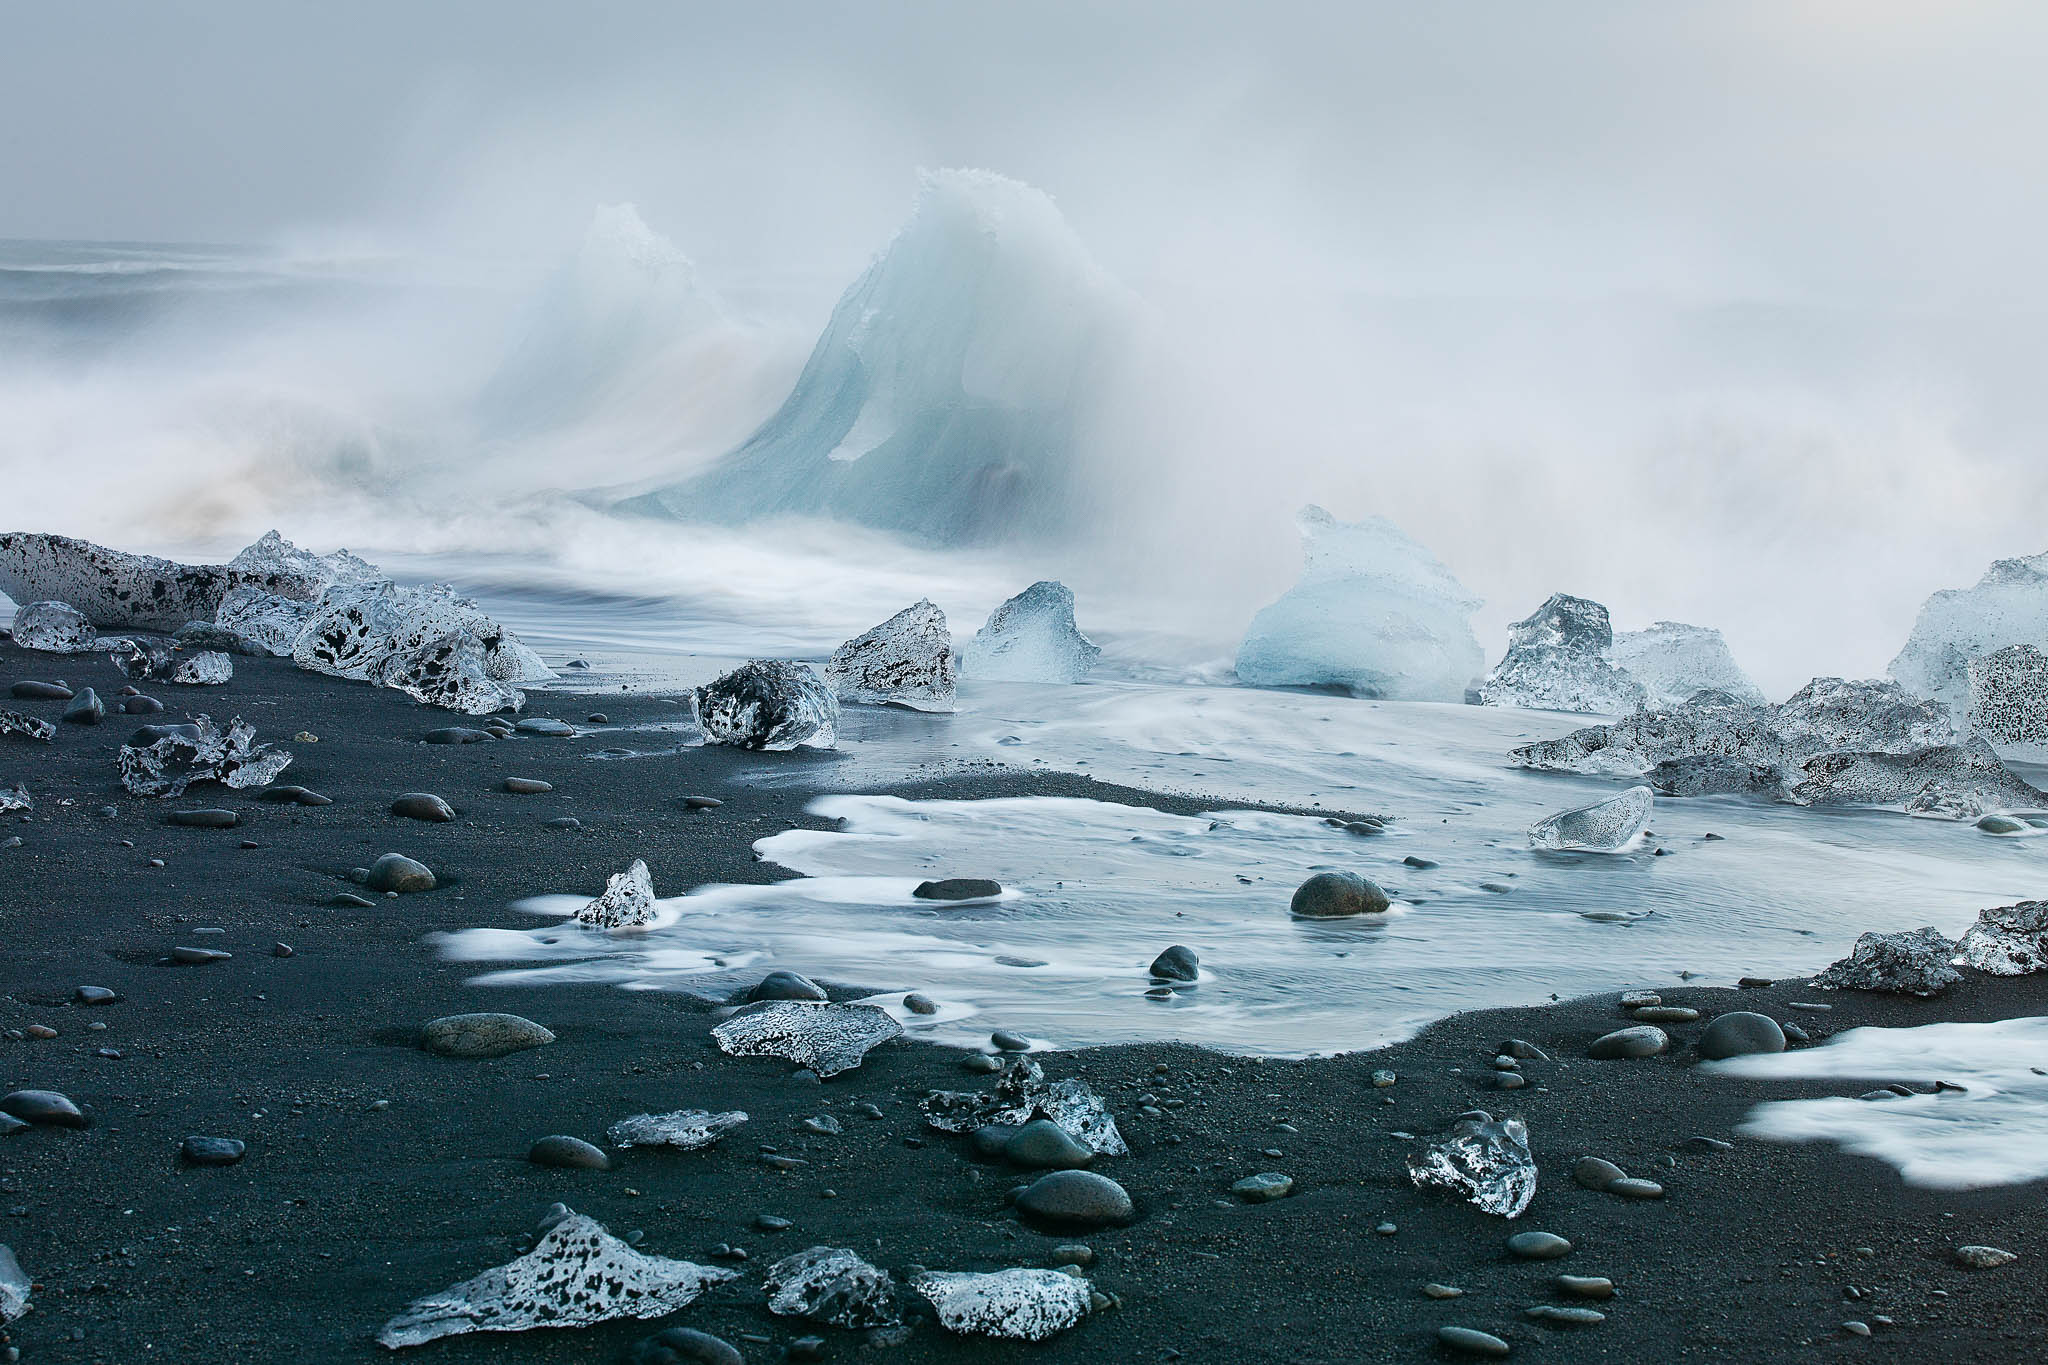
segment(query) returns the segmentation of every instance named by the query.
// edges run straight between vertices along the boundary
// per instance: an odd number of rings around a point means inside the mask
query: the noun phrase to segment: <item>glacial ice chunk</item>
[[[312,604],[251,587],[236,587],[224,596],[214,618],[214,624],[255,642],[273,657],[289,657],[298,638],[312,612]]]
[[[0,788],[0,814],[29,810],[33,810],[33,801],[25,786],[18,783],[11,788]]]
[[[989,1091],[935,1091],[928,1094],[920,1106],[928,1124],[941,1132],[969,1133],[985,1127],[1020,1127],[1036,1118],[1047,1118],[1095,1155],[1127,1156],[1129,1149],[1103,1099],[1084,1082],[1074,1077],[1048,1083],[1039,1064],[1025,1055],[1012,1058]]]
[[[1055,683],[1075,683],[1087,674],[1102,652],[1076,625],[1074,592],[1058,581],[1042,580],[998,606],[962,652],[962,675],[980,680]]]
[[[2004,756],[2034,761],[2048,761],[2048,655],[2028,644],[2009,646],[1969,660],[1967,672],[1968,692],[1966,719],[1967,729],[1982,737]]]
[[[2048,971],[2048,900],[2035,900],[1983,910],[1957,944],[1957,955],[1975,969],[1994,975],[2015,976]]]
[[[627,870],[610,876],[605,891],[575,913],[574,918],[580,923],[604,929],[640,926],[652,922],[657,912],[649,869],[643,860],[635,859]]]
[[[1535,1195],[1538,1171],[1528,1144],[1525,1124],[1518,1119],[1495,1120],[1475,1114],[1455,1122],[1446,1137],[1409,1156],[1407,1165],[1412,1183],[1419,1188],[1437,1187],[1452,1190],[1486,1212],[1512,1219],[1524,1211]]]
[[[231,580],[226,565],[185,565],[157,557],[130,554],[69,537],[27,533],[0,534],[0,591],[21,603],[55,599],[71,604],[89,621],[100,627],[172,631],[187,620],[211,618]]]
[[[0,1243],[0,1324],[9,1323],[21,1317],[29,1310],[32,1281],[23,1270],[11,1248]]]
[[[1042,1341],[1075,1325],[1091,1311],[1093,1289],[1090,1281],[1056,1270],[1015,1268],[989,1273],[927,1271],[912,1280],[912,1288],[932,1304],[941,1325],[955,1333],[1012,1340]]]
[[[1970,701],[1969,669],[1971,661],[2013,645],[2038,644],[2048,639],[2048,553],[1994,562],[1973,588],[1936,591],[1923,605],[1905,645],[1887,669],[1891,676],[1919,696],[1932,697],[1962,715]]]
[[[1303,509],[1297,522],[1304,540],[1304,569],[1296,586],[1254,616],[1236,655],[1238,679],[1252,686],[1341,686],[1356,695],[1406,700],[1459,701],[1484,667],[1484,657],[1468,618],[1482,605],[1430,551],[1381,517],[1347,525],[1313,504]]]
[[[743,1111],[710,1112],[702,1110],[685,1110],[662,1114],[639,1114],[614,1122],[606,1131],[613,1144],[622,1148],[662,1146],[684,1151],[693,1151],[710,1147],[726,1134],[745,1124],[749,1116]]]
[[[811,665],[775,660],[753,660],[694,691],[701,726],[712,742],[753,750],[786,751],[802,746],[830,749],[835,746],[840,702]]]
[[[357,681],[377,681],[379,666],[392,655],[411,655],[417,662],[420,652],[447,640],[449,636],[473,635],[481,652],[483,677],[502,683],[545,681],[554,676],[542,660],[470,600],[458,597],[444,583],[402,588],[388,579],[358,578],[332,583],[321,593],[291,651],[299,667]],[[397,676],[408,677],[414,671],[401,664]]]
[[[1552,815],[1530,827],[1529,841],[1533,848],[1562,851],[1616,852],[1625,848],[1639,837],[1649,821],[1653,805],[1653,791],[1647,786],[1636,786],[1611,799]]]
[[[227,566],[236,587],[251,588],[286,599],[311,602],[331,583],[377,577],[377,568],[342,548],[324,557],[294,545],[273,528],[236,555]]]
[[[1779,767],[1789,760],[1786,744],[1775,728],[1775,709],[1745,705],[1725,693],[1705,692],[1672,709],[1638,711],[1612,722],[1586,727],[1556,739],[1535,742],[1513,749],[1509,756],[1528,768],[1599,775],[1642,776],[1663,763],[1708,756]]]
[[[292,760],[290,752],[256,743],[254,727],[236,717],[224,734],[207,716],[201,715],[192,724],[144,745],[124,744],[116,758],[122,786],[132,795],[148,797],[176,797],[194,783],[215,782],[239,790],[273,783]]]
[[[1958,946],[1930,927],[1892,933],[1867,932],[1858,937],[1850,955],[1834,963],[1813,979],[1816,985],[1829,989],[1842,989],[1932,997],[1938,995],[1962,978],[1950,961]]]
[[[863,1329],[893,1325],[900,1320],[896,1283],[889,1273],[868,1263],[850,1249],[814,1246],[773,1263],[765,1272],[763,1287],[768,1296],[768,1309],[776,1315],[801,1317],[817,1323],[852,1329]]]
[[[872,1005],[785,1001],[771,1001],[743,1010],[711,1030],[714,1038],[728,1055],[781,1057],[809,1069],[823,1079],[858,1067],[867,1051],[902,1034],[902,1026],[886,1011]]]
[[[1981,737],[1973,737],[1965,744],[1928,748],[1909,753],[1830,752],[1805,760],[1783,798],[1801,805],[1868,805],[1901,807],[1909,814],[1932,818],[1970,820],[1995,811],[2048,808],[2048,796],[2008,769]]]
[[[951,636],[944,613],[926,598],[879,625],[837,647],[825,669],[825,676],[842,703],[874,705],[894,704],[921,711],[943,712],[955,710],[955,683]]]
[[[672,1313],[697,1299],[709,1286],[737,1278],[737,1272],[638,1252],[589,1217],[571,1212],[551,1227],[529,1253],[443,1291],[420,1298],[384,1325],[376,1338],[385,1348],[397,1349],[474,1331],[519,1331],[542,1327],[579,1327],[621,1318],[648,1319]]]
[[[187,685],[221,685],[230,681],[233,674],[232,660],[226,653],[208,650],[189,653],[180,652],[174,661],[168,678],[170,682]]]
[[[1954,723],[1943,705],[1914,696],[1896,682],[1884,680],[1851,681],[1828,677],[1814,679],[1777,709],[1775,725],[1792,753],[1802,756],[1844,750],[1904,754],[1954,743],[1957,737]]]
[[[1556,593],[1528,617],[1509,626],[1509,648],[1498,665],[1482,681],[1477,691],[1481,704],[1529,709],[1626,714],[1643,707],[1646,695],[1640,683],[1608,662],[1606,654],[1614,639],[1606,608],[1595,601]]]
[[[0,707],[0,737],[11,736],[46,742],[54,738],[56,727],[52,722]]]
[[[466,629],[383,655],[375,664],[372,677],[379,685],[403,692],[423,703],[471,715],[522,710],[526,697],[519,689],[492,677],[485,645],[474,632]]]
[[[97,648],[96,631],[86,616],[64,601],[30,601],[16,609],[12,627],[14,642],[22,648],[47,653],[76,654],[90,652]]]
[[[1716,690],[1748,705],[1764,705],[1766,697],[1737,665],[1720,631],[1715,629],[1660,620],[1647,630],[1616,633],[1607,654],[1609,661],[1643,686],[1649,708],[1666,709],[1683,703],[1699,690]]]

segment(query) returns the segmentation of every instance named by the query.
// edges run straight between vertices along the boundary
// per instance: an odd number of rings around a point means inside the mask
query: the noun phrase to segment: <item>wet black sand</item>
[[[824,1086],[795,1080],[782,1062],[726,1059],[707,1042],[714,1012],[688,997],[596,987],[473,987],[424,940],[436,930],[532,922],[505,907],[539,890],[588,889],[643,856],[659,890],[785,875],[753,859],[751,841],[797,821],[813,788],[832,790],[833,759],[709,750],[611,763],[586,759],[591,742],[527,738],[455,748],[418,742],[451,718],[389,693],[241,658],[225,689],[154,689],[173,709],[246,716],[269,741],[313,731],[283,780],[324,791],[335,804],[307,810],[203,786],[179,802],[140,801],[120,793],[111,759],[133,718],[62,730],[53,746],[0,739],[0,788],[25,781],[38,804],[17,848],[0,849],[0,1030],[47,1024],[60,1037],[0,1041],[0,1087],[56,1088],[90,1108],[94,1126],[0,1138],[0,1234],[38,1284],[34,1311],[5,1331],[26,1361],[349,1361],[388,1357],[370,1335],[409,1300],[512,1258],[554,1200],[645,1237],[644,1250],[700,1260],[720,1241],[748,1248],[743,1276],[663,1323],[456,1337],[403,1354],[423,1361],[609,1361],[659,1324],[718,1332],[764,1363],[816,1328],[765,1313],[758,1274],[771,1259],[816,1243],[849,1246],[880,1265],[972,1270],[1047,1263],[1053,1246],[1080,1239],[1099,1253],[1093,1279],[1121,1305],[1036,1348],[955,1338],[928,1324],[899,1346],[823,1328],[833,1359],[1316,1362],[1439,1359],[1435,1328],[1453,1322],[1501,1334],[1525,1360],[2038,1360],[2048,1356],[2048,1214],[2041,1185],[1956,1194],[1907,1188],[1888,1167],[1822,1147],[1753,1143],[1732,1132],[1756,1098],[1865,1088],[1709,1079],[1683,1053],[1638,1063],[1584,1061],[1584,1044],[1623,1021],[1612,996],[1453,1017],[1397,1048],[1311,1062],[1250,1061],[1169,1045],[1048,1055],[1048,1074],[1083,1076],[1109,1099],[1135,1152],[1100,1165],[1140,1202],[1134,1226],[1074,1238],[1024,1229],[1004,1205],[1015,1177],[920,1124],[914,1104],[928,1089],[975,1087],[954,1051],[899,1042]],[[1526,1119],[1542,1175],[1534,1205],[1512,1225],[1408,1185],[1396,1130],[1431,1133],[1473,1105]],[[1837,994],[1825,1016],[1785,1012],[1804,985],[1735,992],[1640,981],[1672,1003],[1764,1009],[1815,1030],[2048,1013],[2048,979],[1970,980],[1937,1003]],[[541,1169],[523,1159],[534,1137],[562,1131],[594,1140],[624,1114],[685,1107],[746,1109],[753,1121],[709,1153],[625,1153],[608,1173]],[[441,1060],[411,1045],[422,1020],[480,1008],[524,1013],[560,1035],[555,1045],[491,1061]],[[444,886],[358,910],[329,908],[349,869],[393,849],[428,862]],[[1620,1290],[1604,1324],[1558,1330],[1523,1319],[1559,1272],[1612,1276]],[[1195,807],[1077,779],[984,770],[939,777],[921,791],[957,796],[1063,793]],[[123,681],[103,658],[56,659],[0,645],[0,681],[61,676],[112,695]],[[536,695],[528,714],[658,720],[671,709],[657,697]],[[1665,1184],[1662,1202],[1629,1202],[1574,1186],[1571,1163],[1590,1153]],[[1508,1035],[1549,1050],[1520,1092],[1491,1090],[1489,1058]],[[185,1168],[177,1145],[193,1133],[244,1138],[249,1155],[232,1169]],[[1531,1227],[1569,1236],[1578,1249],[1560,1262],[1513,1262],[1502,1241]],[[456,823],[428,826],[386,814],[394,795],[437,791],[461,812]],[[1295,1177],[1295,1196],[1263,1207],[1232,1202],[1230,1182],[1267,1169]],[[163,815],[180,806],[231,806],[243,815],[235,831],[168,828]],[[2023,1256],[2000,1270],[1965,1272],[1949,1256],[1960,1243],[1993,1243]],[[233,960],[206,966],[159,965],[174,944],[226,947]],[[114,987],[122,1001],[87,1009],[65,1003],[80,983]],[[844,1136],[805,1137],[795,1124],[817,1112],[841,1117]],[[515,797],[497,789],[514,774],[554,782],[553,794]],[[762,1143],[811,1162],[793,1174],[758,1163]],[[1155,1120],[1137,1113],[1139,1094],[1184,1102]],[[1726,1154],[1684,1149],[1694,1133],[1734,1140]],[[1442,1303],[1419,1292],[1431,1280],[1468,1291]],[[793,1219],[792,1231],[756,1232],[762,1212]],[[721,797],[722,809],[687,812],[684,795]],[[1865,1340],[1839,1324],[1893,1318]],[[1,703],[56,719],[60,702]],[[741,780],[770,766],[788,781],[765,787]],[[561,814],[584,822],[576,833],[541,828]]]

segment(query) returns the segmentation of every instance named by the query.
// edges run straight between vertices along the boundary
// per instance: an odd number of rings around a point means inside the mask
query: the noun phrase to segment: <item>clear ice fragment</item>
[[[889,620],[837,647],[824,671],[840,702],[871,705],[894,704],[921,711],[951,711],[955,709],[955,680],[951,636],[944,613],[926,598],[894,615]]]
[[[979,680],[1053,683],[1075,683],[1087,674],[1102,652],[1076,625],[1074,592],[1058,581],[1042,580],[998,606],[962,652],[962,675]]]
[[[648,867],[643,860],[635,859],[627,870],[610,876],[604,892],[575,913],[574,918],[583,924],[606,929],[646,925],[656,917],[655,898]]]
[[[1640,835],[1647,824],[1653,807],[1653,789],[1638,785],[1609,800],[1551,815],[1529,829],[1530,846],[1541,849],[1564,851],[1614,852],[1624,849]]]
[[[1408,1157],[1410,1180],[1419,1188],[1436,1187],[1452,1190],[1486,1212],[1512,1219],[1524,1211],[1535,1194],[1538,1173],[1528,1144],[1525,1124],[1520,1119],[1481,1119],[1475,1116],[1461,1119],[1453,1125],[1445,1138]]]
[[[989,1273],[927,1271],[912,1281],[912,1288],[931,1303],[942,1326],[955,1333],[1012,1340],[1042,1341],[1077,1324],[1091,1310],[1092,1286],[1088,1280],[1055,1270],[1015,1268]]]
[[[765,1273],[763,1285],[772,1314],[801,1317],[824,1325],[861,1329],[892,1325],[900,1320],[895,1280],[888,1272],[869,1264],[850,1249],[815,1246],[775,1262]]]
[[[699,1150],[715,1144],[720,1138],[749,1121],[744,1111],[711,1112],[700,1110],[685,1110],[662,1114],[638,1114],[615,1122],[606,1131],[613,1144],[622,1148],[663,1146],[685,1151]]]
[[[857,1067],[867,1051],[902,1034],[902,1026],[886,1011],[872,1005],[793,1001],[772,1001],[745,1009],[712,1029],[713,1037],[729,1056],[778,1056],[810,1069],[823,1079]]]

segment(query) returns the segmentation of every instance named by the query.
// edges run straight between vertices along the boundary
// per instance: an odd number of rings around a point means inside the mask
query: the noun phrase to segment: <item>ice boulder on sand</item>
[[[1784,799],[1801,805],[1865,805],[1902,807],[1909,814],[1945,819],[1975,819],[1991,812],[2048,808],[2048,792],[2040,791],[2008,769],[1981,737],[1974,737],[1965,744],[1934,747],[1906,753],[1839,751],[1817,755],[1804,761],[1786,789]]]
[[[1680,705],[1700,690],[1714,690],[1749,705],[1764,705],[1766,697],[1737,665],[1720,630],[1660,620],[1647,630],[1615,633],[1607,658],[1644,688],[1648,707],[1665,708]]]
[[[883,623],[837,647],[824,671],[840,702],[871,705],[892,704],[923,711],[952,711],[955,707],[955,683],[951,636],[944,613],[926,598],[900,612]]]
[[[1624,849],[1640,836],[1646,826],[1653,807],[1653,791],[1647,786],[1636,786],[1611,799],[1547,817],[1529,829],[1529,844],[1534,848],[1556,851],[1618,852]]]
[[[1937,591],[1923,604],[1905,646],[1887,669],[1892,677],[1918,695],[1936,699],[1961,714],[1970,702],[1970,662],[2010,646],[2048,642],[2048,553],[1994,562],[1974,587]]]
[[[453,635],[468,634],[475,637],[488,679],[507,683],[547,681],[554,676],[542,660],[500,624],[486,615],[475,602],[459,597],[445,583],[402,588],[388,579],[369,577],[339,581],[326,587],[314,605],[292,651],[295,663],[309,670],[360,681],[376,681],[380,664],[389,656],[409,653]]]
[[[526,696],[518,688],[491,676],[491,659],[482,640],[473,631],[461,630],[382,656],[373,668],[372,682],[407,694],[420,702],[470,715],[523,710]]]
[[[763,1285],[771,1314],[799,1317],[827,1325],[859,1330],[892,1325],[900,1320],[896,1284],[889,1272],[871,1265],[850,1249],[814,1246],[771,1264],[765,1273]]]
[[[2048,971],[2048,900],[2035,900],[1981,911],[1957,945],[1958,955],[1972,968],[1995,975],[2014,976]]]
[[[331,581],[368,571],[369,567],[345,551],[324,558],[296,548],[272,530],[225,565],[190,565],[152,556],[131,554],[70,537],[27,533],[0,534],[0,591],[20,602],[48,599],[67,601],[98,627],[172,631],[192,620],[212,620],[228,590],[245,585],[288,598],[310,599]]]
[[[214,618],[216,626],[254,642],[271,656],[288,658],[312,611],[311,603],[282,596],[252,587],[236,587],[224,596]]]
[[[1482,605],[1431,552],[1382,517],[1344,524],[1313,504],[1297,517],[1304,542],[1304,568],[1298,584],[1254,617],[1236,655],[1238,679],[1253,686],[1338,686],[1363,697],[1458,702],[1484,667],[1484,656],[1470,626],[1469,616]]]
[[[772,660],[752,660],[693,692],[701,726],[710,742],[752,750],[785,751],[800,747],[831,748],[836,745],[840,702],[818,673],[809,664]]]
[[[574,918],[582,924],[605,929],[643,926],[653,921],[657,912],[649,869],[643,860],[635,859],[626,872],[610,875],[603,893],[576,912]]]
[[[1075,683],[1085,676],[1099,658],[1102,650],[1077,628],[1074,593],[1058,581],[1042,580],[998,606],[962,652],[962,675],[979,680],[1054,683]]]
[[[727,1055],[781,1057],[807,1068],[823,1079],[858,1067],[868,1050],[903,1034],[902,1026],[882,1008],[864,1004],[841,1004],[778,1000],[755,1005],[739,1012],[711,1030],[713,1038]]]
[[[941,1325],[954,1333],[1011,1340],[1042,1341],[1076,1324],[1092,1310],[1093,1290],[1089,1280],[1058,1270],[1016,1268],[987,1273],[925,1271],[912,1281],[912,1288],[930,1302]]]
[[[12,631],[14,642],[21,648],[41,652],[64,654],[77,654],[91,652],[98,647],[96,631],[84,615],[66,603],[58,601],[31,601],[17,608],[13,620]]]
[[[1536,1193],[1538,1174],[1523,1121],[1516,1119],[1495,1120],[1483,1111],[1473,1111],[1455,1122],[1445,1137],[1411,1154],[1406,1161],[1411,1181],[1417,1188],[1442,1188],[1456,1192],[1483,1211],[1510,1219],[1520,1216]]]
[[[238,790],[273,783],[293,759],[289,752],[256,742],[254,728],[237,717],[224,733],[204,714],[188,725],[146,727],[119,751],[116,762],[122,786],[132,795],[148,797],[176,797],[195,783],[215,782]]]
[[[4,1244],[0,1244],[0,1324],[11,1322],[26,1314],[30,1306],[30,1295],[34,1284],[23,1270],[11,1249]]]
[[[1968,664],[1968,697],[1966,723],[1969,730],[1987,741],[2003,755],[2037,762],[2048,761],[2048,655],[2028,645],[2013,645],[1973,659]]]
[[[1610,664],[1605,656],[1614,639],[1607,609],[1595,601],[1556,593],[1528,617],[1509,626],[1509,647],[1501,661],[1483,680],[1476,692],[1481,704],[1529,709],[1625,714],[1640,708],[1646,699],[1642,685]]]
[[[1957,946],[1930,926],[1910,931],[1861,934],[1849,956],[1834,963],[1813,979],[1816,985],[1829,989],[1842,989],[1932,997],[1940,994],[1962,978],[1951,962]]]

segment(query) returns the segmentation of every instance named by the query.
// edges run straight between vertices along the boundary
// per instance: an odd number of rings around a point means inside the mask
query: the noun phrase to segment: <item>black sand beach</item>
[[[460,719],[273,661],[241,658],[227,687],[154,689],[171,713],[61,728],[51,746],[0,738],[0,788],[24,781],[37,803],[0,866],[0,1082],[67,1093],[92,1113],[87,1131],[39,1128],[0,1140],[0,1235],[36,1283],[33,1310],[3,1334],[27,1362],[354,1361],[389,1357],[371,1335],[408,1301],[516,1256],[557,1200],[658,1252],[705,1262],[718,1242],[746,1248],[741,1277],[664,1322],[456,1337],[403,1353],[422,1361],[611,1360],[660,1325],[688,1325],[723,1336],[761,1363],[817,1332],[833,1359],[1294,1362],[1437,1359],[1445,1323],[1492,1331],[1529,1361],[2040,1360],[2048,1334],[2042,1184],[1957,1194],[1906,1187],[1890,1167],[1823,1147],[1762,1144],[1734,1132],[1758,1098],[1859,1092],[1857,1083],[1765,1084],[1698,1074],[1685,1044],[1702,1026],[1674,1024],[1672,1054],[1644,1061],[1586,1061],[1585,1044],[1626,1021],[1612,996],[1457,1016],[1384,1051],[1308,1061],[1257,1061],[1168,1045],[1044,1054],[1048,1075],[1083,1077],[1108,1099],[1134,1152],[1097,1165],[1132,1192],[1141,1215],[1129,1228],[1054,1237],[1023,1227],[1005,1205],[1018,1176],[923,1125],[915,1104],[930,1089],[980,1087],[951,1049],[892,1042],[822,1086],[778,1061],[726,1058],[707,1039],[715,1008],[681,995],[590,986],[469,986],[477,967],[440,961],[428,936],[475,925],[532,923],[507,905],[540,891],[590,891],[639,856],[661,891],[786,875],[752,857],[753,840],[797,822],[833,760],[708,748],[613,763],[589,760],[590,741],[525,737],[453,748],[421,744],[422,734]],[[895,1345],[767,1314],[760,1269],[811,1244],[850,1247],[880,1266],[982,1269],[1053,1264],[1052,1248],[1075,1241],[1094,1249],[1093,1282],[1119,1302],[1039,1347],[953,1337],[929,1322]],[[207,786],[168,802],[123,795],[112,757],[136,722],[202,712],[247,718],[296,756],[284,779],[328,794],[333,805],[305,809]],[[1969,978],[1938,1002],[1816,991],[1800,982],[1738,992],[1645,980],[1671,1004],[1763,1010],[1813,1030],[2048,1014],[2048,978]],[[1431,1135],[1474,1106],[1526,1119],[1542,1179],[1532,1207],[1512,1224],[1408,1183],[1401,1132]],[[535,1137],[562,1132],[595,1141],[623,1115],[687,1107],[746,1110],[752,1121],[709,1152],[617,1152],[609,1172],[541,1168],[524,1157]],[[423,1020],[471,1010],[515,1011],[555,1031],[555,1044],[489,1061],[442,1059],[414,1043]],[[1081,780],[985,769],[935,778],[920,795],[1066,793],[1193,811],[1203,807]],[[390,850],[425,861],[442,881],[435,891],[335,909],[350,870]],[[1556,1328],[1526,1319],[1560,1272],[1615,1280],[1604,1323]],[[112,695],[123,681],[101,655],[59,658],[0,645],[0,681],[61,676]],[[528,715],[656,720],[673,707],[656,696],[533,694]],[[1662,1201],[1630,1201],[1578,1187],[1570,1169],[1595,1154],[1666,1186]],[[1490,1061],[1505,1037],[1532,1041],[1556,1060],[1524,1062],[1526,1089],[1494,1091]],[[215,1170],[182,1164],[178,1144],[191,1133],[246,1140],[243,1162]],[[1514,1261],[1503,1240],[1529,1228],[1568,1236],[1576,1249],[1561,1261]],[[1270,1169],[1295,1178],[1294,1196],[1258,1206],[1232,1199],[1231,1182]],[[388,814],[393,796],[438,792],[460,818],[427,825]],[[169,828],[168,810],[204,806],[238,810],[235,830]],[[2018,1251],[2014,1265],[1970,1272],[1952,1258],[1968,1242]],[[166,965],[178,945],[228,949],[222,963]],[[843,1135],[807,1136],[796,1125],[816,1113],[841,1118]],[[809,1163],[787,1173],[760,1163],[763,1144]],[[552,782],[545,796],[503,793],[510,775]],[[121,993],[110,1005],[67,1003],[88,983]],[[1828,1013],[1788,1013],[1791,999],[1825,999]],[[1695,1134],[1733,1142],[1725,1153],[1694,1150]],[[1428,1281],[1464,1289],[1454,1300],[1424,1297]],[[745,779],[771,766],[789,780],[766,787]],[[8,703],[55,720],[61,703]],[[757,1230],[761,1213],[792,1220],[787,1231]],[[720,798],[717,810],[685,810],[688,795]],[[912,980],[845,984],[917,990]]]

